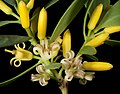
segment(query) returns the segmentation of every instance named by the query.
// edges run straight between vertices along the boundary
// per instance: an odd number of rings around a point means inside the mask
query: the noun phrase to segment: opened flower
[[[55,58],[53,57],[57,56],[58,53],[60,48],[60,43],[57,41],[54,42],[49,45],[48,44],[48,40],[46,37],[45,39],[41,41],[41,44],[37,44],[33,49],[34,54],[36,55],[40,55],[41,59],[45,61],[45,60],[49,60],[51,58]]]
[[[36,67],[36,72],[37,70],[38,74],[32,74],[31,76],[31,80],[34,81],[39,81],[40,85],[43,86],[47,85],[48,84],[48,80],[50,80],[50,76],[48,72],[46,71],[48,70],[45,70],[43,65],[40,65]]]
[[[33,57],[33,54],[30,51],[27,50],[25,50],[25,44],[23,43],[23,47],[22,48],[19,46],[19,44],[13,46],[15,46],[16,50],[13,50],[11,51],[11,50],[7,50],[7,49],[5,49],[6,52],[9,52],[16,56],[14,57],[10,60],[10,65],[12,65],[12,62],[14,64],[15,67],[19,67],[21,65],[21,61],[29,61],[32,60]],[[18,62],[17,62],[18,61]],[[16,62],[17,62],[17,63]]]
[[[73,51],[69,51],[69,53],[68,51],[66,55],[67,57],[63,59],[62,59],[60,63],[62,63],[63,68],[65,69],[65,75],[66,73],[65,78],[67,81],[70,81],[74,78],[72,77],[83,79],[90,80],[91,81],[93,77],[93,75],[89,75],[88,73],[84,72],[83,68],[82,67],[82,59],[81,55],[74,57],[75,55]]]

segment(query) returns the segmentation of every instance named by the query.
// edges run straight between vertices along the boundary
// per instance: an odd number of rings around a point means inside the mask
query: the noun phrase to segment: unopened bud
[[[18,5],[18,8],[21,22],[22,27],[26,29],[27,28],[31,25],[30,24],[29,13],[25,3],[22,1],[20,1]]]
[[[37,35],[40,40],[45,38],[46,34],[47,24],[47,11],[43,8],[42,8],[39,14],[38,23],[38,35]]]
[[[64,33],[63,38],[62,46],[63,52],[63,56],[66,57],[66,53],[71,50],[71,34],[68,28]]]
[[[96,71],[106,71],[111,69],[112,67],[113,69],[113,65],[107,62],[85,62],[83,63],[83,67],[85,70]]]
[[[102,12],[103,6],[103,4],[99,4],[94,10],[92,14],[88,23],[88,28],[89,30],[93,30],[96,26],[98,22]]]

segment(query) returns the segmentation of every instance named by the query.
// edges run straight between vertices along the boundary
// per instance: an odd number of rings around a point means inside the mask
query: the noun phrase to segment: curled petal
[[[73,78],[73,73],[68,71],[65,71],[66,75],[65,74],[65,78],[67,81],[71,81]]]
[[[69,61],[66,59],[62,59],[60,63],[62,63],[63,67],[66,69],[68,69],[69,68],[71,64],[70,61]]]
[[[66,58],[70,59],[74,58],[75,54],[72,50],[66,53]]]
[[[36,68],[36,70],[38,73],[42,73],[45,72],[42,65],[38,65]]]
[[[85,74],[85,72],[81,70],[78,70],[74,75],[75,77],[83,79]]]
[[[40,77],[40,75],[38,74],[31,74],[31,80],[34,81],[39,81]]]
[[[33,49],[33,53],[36,55],[43,54],[43,50],[42,46],[38,45],[36,45]]]
[[[92,81],[93,77],[93,75],[85,75],[85,77],[84,78],[89,81]]]
[[[15,67],[19,67],[21,65],[21,60],[18,60],[17,59],[13,62]],[[16,64],[16,62],[19,64]],[[18,62],[17,61],[18,61]]]
[[[39,82],[41,86],[46,86],[48,83],[47,79],[46,81],[45,78],[41,78],[40,80],[39,78]]]

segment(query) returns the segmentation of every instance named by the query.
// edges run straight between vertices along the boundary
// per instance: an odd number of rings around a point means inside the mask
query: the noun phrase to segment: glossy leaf
[[[96,50],[94,47],[90,46],[84,46],[80,51],[79,53],[81,54],[94,55],[95,55],[97,51]]]
[[[70,6],[68,8],[60,19],[53,32],[51,36],[49,41],[50,43],[54,41],[67,27],[72,21],[76,16],[82,8],[86,2],[88,0],[74,0]]]
[[[59,69],[61,67],[61,63],[53,63],[49,65],[47,65],[46,64],[45,69]]]
[[[96,27],[95,31],[97,31],[105,27],[110,26],[120,25],[120,20],[119,22],[120,18],[120,0],[118,0],[106,13],[103,18],[100,22],[98,26]]]
[[[110,40],[106,40],[104,43],[111,46],[120,46],[120,41],[116,40],[114,40],[108,39]]]
[[[4,0],[5,2],[13,6],[17,5],[16,4],[16,1],[14,0]]]
[[[8,24],[15,23],[20,23],[20,21],[0,21],[0,27]]]
[[[59,1],[60,0],[51,0],[45,5],[45,9],[49,8],[50,7]]]
[[[27,36],[23,36],[13,35],[0,35],[0,47],[3,47],[12,46],[12,45],[20,43],[25,42],[31,39],[31,38]]]

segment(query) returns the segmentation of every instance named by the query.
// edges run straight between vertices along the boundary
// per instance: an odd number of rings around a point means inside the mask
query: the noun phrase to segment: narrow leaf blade
[[[59,1],[60,0],[53,0],[49,1],[45,6],[45,10],[46,9],[50,7]]]
[[[25,42],[31,39],[31,38],[27,36],[23,36],[13,35],[0,35],[0,48],[3,47],[12,46],[12,45],[20,43]]]
[[[13,6],[17,5],[16,4],[15,0],[4,0],[5,2]]]
[[[50,43],[54,41],[67,27],[72,21],[76,16],[82,8],[86,2],[88,0],[74,0],[72,3],[65,12],[59,21],[54,30],[51,36],[49,41]]]

